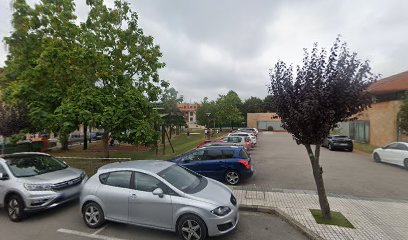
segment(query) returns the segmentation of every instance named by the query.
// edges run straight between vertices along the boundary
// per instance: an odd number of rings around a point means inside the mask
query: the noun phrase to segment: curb
[[[244,211],[248,211],[265,213],[272,214],[277,216],[284,221],[288,223],[297,230],[299,231],[309,239],[312,240],[324,240],[324,239],[312,231],[307,228],[284,212],[277,208],[272,207],[268,207],[256,205],[246,205],[244,204],[239,206],[239,209]]]

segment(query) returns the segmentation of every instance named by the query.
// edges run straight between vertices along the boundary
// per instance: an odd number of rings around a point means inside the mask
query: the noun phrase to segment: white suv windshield
[[[44,155],[23,155],[21,156],[14,156],[4,157],[7,161],[7,165],[15,177],[25,177],[34,176],[50,172],[57,171],[69,167],[61,161],[54,158],[50,156]]]

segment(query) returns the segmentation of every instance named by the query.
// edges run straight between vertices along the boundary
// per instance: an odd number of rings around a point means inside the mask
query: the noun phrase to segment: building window
[[[190,112],[190,116],[193,116],[194,114],[194,112]]]
[[[194,121],[193,120],[192,116],[191,118],[190,116],[190,122]]]

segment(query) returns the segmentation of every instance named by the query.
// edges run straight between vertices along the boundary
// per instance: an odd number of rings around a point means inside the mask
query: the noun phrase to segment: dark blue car
[[[244,179],[253,175],[254,171],[253,167],[251,164],[251,159],[242,146],[212,146],[208,147],[204,147],[196,149],[179,156],[172,160],[175,163],[207,177],[227,182],[232,185],[235,185],[239,183]]]

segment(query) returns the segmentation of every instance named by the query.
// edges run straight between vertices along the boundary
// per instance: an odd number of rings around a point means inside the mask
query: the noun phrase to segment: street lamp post
[[[206,114],[208,118],[207,129],[208,129],[207,132],[208,139],[210,139],[210,135],[209,128],[210,124],[209,126],[210,122],[210,117],[211,113],[206,113]]]

